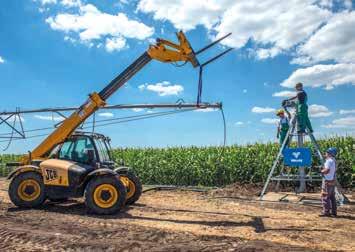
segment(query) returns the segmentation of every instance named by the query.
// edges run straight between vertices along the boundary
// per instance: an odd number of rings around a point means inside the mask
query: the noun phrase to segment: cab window
[[[90,149],[94,149],[94,148],[91,141],[88,137],[80,137],[75,139],[64,142],[61,149],[59,153],[59,159],[64,159],[86,164],[89,163],[89,158],[87,154],[87,150]]]
[[[107,147],[103,141],[102,139],[95,138],[94,140],[97,148],[100,159],[101,162],[110,161],[110,157],[109,156]]]

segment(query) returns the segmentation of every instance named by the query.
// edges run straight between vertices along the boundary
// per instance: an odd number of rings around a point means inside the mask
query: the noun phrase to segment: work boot
[[[330,217],[332,216],[328,213],[323,213],[318,216],[320,217]]]

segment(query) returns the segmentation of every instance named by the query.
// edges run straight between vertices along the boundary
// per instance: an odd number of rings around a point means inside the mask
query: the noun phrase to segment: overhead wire
[[[197,108],[192,109],[174,110],[170,111],[160,112],[149,114],[144,114],[140,115],[123,117],[111,119],[99,120],[95,123],[111,121],[112,122],[101,124],[96,124],[94,128],[101,127],[111,125],[113,125],[127,122],[140,120],[169,115],[197,110]],[[24,131],[27,132],[32,132],[36,131],[54,129],[51,127],[47,127],[45,128],[35,129]],[[37,137],[47,136],[49,134],[41,134],[37,135],[28,136],[24,139],[36,138]],[[91,127],[93,126],[85,126],[87,127],[83,127],[83,129],[93,128]],[[17,140],[24,140],[22,139],[12,139],[12,141]],[[2,142],[6,142],[9,140],[2,140],[4,141],[0,141],[0,143]],[[88,122],[90,123],[84,123],[87,125],[93,123]]]

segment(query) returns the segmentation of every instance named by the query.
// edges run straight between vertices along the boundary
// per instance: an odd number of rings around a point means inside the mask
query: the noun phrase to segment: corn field
[[[212,147],[183,147],[165,148],[161,149],[157,148],[135,148],[113,149],[113,156],[116,162],[124,161],[125,165],[132,167],[139,176],[144,184],[194,185],[205,186],[221,186],[230,184],[235,182],[248,183],[255,183],[264,182],[275,158],[279,149],[278,145],[273,143],[263,144],[255,144],[244,146]],[[355,177],[355,137],[335,137],[318,141],[322,151],[324,151],[329,147],[337,147],[338,151],[337,162],[338,166],[337,171],[338,181],[345,187],[354,187],[353,181]],[[2,155],[0,158],[0,163],[17,160],[19,156],[13,155]],[[4,165],[0,167],[0,176],[5,176],[9,171]],[[313,160],[313,165],[317,166],[317,160]],[[295,168],[293,172],[297,172]]]

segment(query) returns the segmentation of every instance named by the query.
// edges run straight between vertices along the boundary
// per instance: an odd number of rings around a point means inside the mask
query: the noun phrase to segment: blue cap
[[[326,152],[332,156],[335,157],[337,154],[337,149],[334,147],[330,147],[332,148],[328,148]]]

